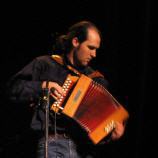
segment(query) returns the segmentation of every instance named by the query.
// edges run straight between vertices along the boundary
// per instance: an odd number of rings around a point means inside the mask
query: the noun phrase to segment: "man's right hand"
[[[50,94],[53,98],[57,100],[59,98],[62,96],[65,96],[65,92],[64,92],[62,87],[57,83],[55,82],[49,81],[48,86],[49,87],[46,87],[46,83],[48,82],[44,81],[42,84],[42,88],[48,88],[49,89],[51,93]]]

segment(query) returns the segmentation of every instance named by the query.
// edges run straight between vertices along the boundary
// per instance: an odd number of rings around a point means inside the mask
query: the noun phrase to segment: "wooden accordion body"
[[[90,78],[82,74],[80,77],[73,76],[69,75],[68,76],[65,82],[64,81],[63,89],[66,93],[66,97],[62,97],[58,100],[53,103],[51,107],[51,111],[52,110],[59,113],[60,111],[69,117],[73,118],[76,122],[80,124],[82,127],[87,133],[89,137],[92,141],[95,144],[99,143],[102,139],[106,137],[115,127],[115,123],[118,122],[126,120],[129,116],[129,115],[125,108],[117,102],[117,100],[102,86],[94,81]]]

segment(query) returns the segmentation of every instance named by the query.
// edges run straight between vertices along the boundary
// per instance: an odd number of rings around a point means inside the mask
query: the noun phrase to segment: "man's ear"
[[[75,36],[72,40],[72,44],[74,47],[78,47],[80,43],[79,42],[78,38],[76,37]]]

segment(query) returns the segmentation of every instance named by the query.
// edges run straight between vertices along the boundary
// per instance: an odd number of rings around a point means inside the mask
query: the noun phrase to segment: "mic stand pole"
[[[43,91],[44,95],[43,96],[44,105],[45,111],[45,154],[44,158],[48,158],[48,140],[49,126],[49,89],[48,88],[44,88]]]

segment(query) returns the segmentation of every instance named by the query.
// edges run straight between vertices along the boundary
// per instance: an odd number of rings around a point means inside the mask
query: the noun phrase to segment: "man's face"
[[[81,66],[87,66],[90,61],[94,58],[96,57],[96,51],[100,46],[100,42],[101,40],[99,35],[97,31],[93,29],[89,29],[88,32],[87,39],[83,42],[78,44],[74,49],[75,60],[74,61],[75,64]]]

